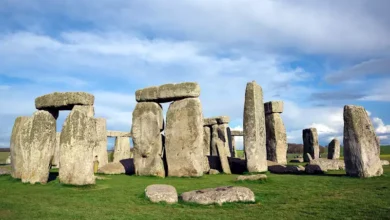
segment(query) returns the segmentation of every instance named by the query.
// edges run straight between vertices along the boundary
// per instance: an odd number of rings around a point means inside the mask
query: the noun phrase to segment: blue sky
[[[96,117],[107,117],[108,129],[129,131],[131,126],[131,113],[136,103],[134,95],[136,90],[147,86],[186,81],[197,81],[202,88],[201,99],[205,117],[230,115],[232,128],[242,129],[243,108],[246,83],[255,80],[263,87],[264,101],[281,100],[285,101],[285,109],[282,115],[287,129],[289,142],[301,143],[301,129],[309,127],[317,127],[321,144],[326,144],[334,137],[342,138],[343,126],[342,109],[345,104],[362,105],[367,109],[382,143],[390,144],[390,92],[390,16],[387,12],[390,2],[386,0],[303,1],[275,0],[212,0],[182,0],[178,1],[168,0],[53,1],[45,0],[26,1],[22,0],[2,0],[0,4],[0,139],[0,146],[7,148],[14,119],[21,115],[31,115],[34,111],[34,98],[55,91],[86,91],[95,95],[95,107]],[[59,129],[68,112],[60,114],[58,122]]]

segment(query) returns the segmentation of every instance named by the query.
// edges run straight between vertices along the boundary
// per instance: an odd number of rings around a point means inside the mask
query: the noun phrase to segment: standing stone
[[[222,133],[220,134],[223,134],[225,141],[224,143],[223,141],[225,151],[225,155],[229,157],[231,157],[231,154],[229,146],[228,135],[227,131],[228,127],[228,124],[224,124],[226,123],[222,124],[219,124],[219,127]]]
[[[132,138],[134,146],[134,162],[136,175],[156,176],[165,177],[165,173],[164,164],[162,159],[163,143],[161,132],[163,129],[164,124],[163,113],[161,105],[153,102],[144,102],[137,104],[133,112],[132,123]]]
[[[230,155],[230,157],[236,157],[235,142],[233,145],[234,136],[232,136],[230,127],[227,127],[227,138],[228,144]]]
[[[218,154],[220,159],[221,165],[223,172],[227,174],[231,174],[231,171],[227,155],[226,156],[225,142],[227,141],[225,138],[224,133],[221,128],[221,127],[216,128],[218,129],[213,130],[212,138],[213,140],[213,144],[217,145],[214,147],[218,150]]]
[[[266,126],[266,134],[267,138],[266,142],[267,150],[267,160],[276,162],[279,164],[287,164],[287,158],[286,160],[287,152],[287,139],[286,130],[282,119],[280,113],[272,113],[265,116]]]
[[[211,141],[211,156],[218,156],[218,151],[216,141],[218,140],[214,139],[213,140],[213,135],[212,136],[210,143]],[[211,130],[211,134],[213,134],[218,131],[219,126],[217,124],[213,124],[215,125],[212,125]]]
[[[235,136],[231,136],[232,151],[232,157],[238,157],[237,153],[236,144]]]
[[[55,146],[56,132],[56,120],[50,112],[42,110],[38,110],[40,111],[35,112],[32,118],[32,126],[30,135],[30,139],[28,157],[27,163],[28,163],[26,174],[22,176],[22,182],[28,182],[32,184],[37,183],[47,183],[49,175],[50,169],[50,164],[52,157],[54,153]]]
[[[335,138],[329,143],[328,148],[328,159],[339,159],[340,155],[340,141],[337,139]]]
[[[58,168],[59,168],[59,164],[60,150],[60,140],[61,132],[57,132],[56,135],[56,139],[55,143],[56,143],[55,147],[52,161],[52,165],[57,167]]]
[[[245,151],[247,163],[247,167],[249,172],[262,172],[267,171],[266,144],[266,139],[265,118],[263,100],[262,88],[255,82],[251,82],[247,84],[245,95],[244,116],[244,141]]]
[[[129,137],[116,137],[115,142],[114,150],[113,161],[115,163],[120,162],[120,161],[125,159],[129,159],[131,155],[130,150],[130,141]]]
[[[96,145],[96,122],[93,116],[93,106],[75,106],[66,119],[63,126],[60,139],[60,161],[59,178],[61,183],[75,185],[82,185],[95,184],[95,179],[93,167],[93,150]]]
[[[318,159],[319,157],[319,147],[317,129],[315,128],[309,128],[303,130],[303,135],[304,151],[303,155],[304,159],[305,162],[309,162],[309,157],[308,159],[307,154],[310,154],[313,160],[314,159]]]
[[[106,119],[102,118],[99,118],[95,119],[97,135],[96,145],[93,151],[93,161],[97,155],[97,159],[99,163],[98,168],[100,168],[104,166],[108,163],[107,144],[106,125]]]
[[[180,177],[185,176],[203,176],[203,119],[201,101],[197,98],[188,98],[182,100],[176,101],[170,104],[167,114],[167,125],[165,133],[166,141],[165,145],[166,151],[168,170],[168,176],[176,176]]]
[[[365,109],[360,106],[346,105],[344,108],[344,155],[345,167],[347,175],[366,178],[369,177],[379,176],[383,174],[383,170],[379,156],[378,149],[379,148],[377,138],[373,127],[369,117]]]
[[[204,132],[203,139],[203,155],[206,156],[210,156],[211,152],[211,128],[207,126],[203,127]]]
[[[22,138],[24,137],[28,137],[30,133],[30,131],[22,128],[25,128],[28,124],[29,117],[17,117],[14,124],[12,132],[10,144],[11,164],[11,174],[13,178],[15,178],[19,179],[22,177],[23,167],[24,161],[25,163],[23,152],[24,154],[24,149],[28,149],[29,148],[25,145],[29,144],[26,142],[30,139],[28,138]]]

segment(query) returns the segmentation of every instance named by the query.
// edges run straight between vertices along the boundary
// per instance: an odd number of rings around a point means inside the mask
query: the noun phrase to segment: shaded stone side
[[[96,145],[97,138],[96,137],[96,121],[91,115],[93,112],[93,106],[75,106],[66,119],[63,126],[60,139],[60,160],[59,179],[61,183],[75,185],[82,185],[95,184],[95,179],[93,167],[93,150]]]
[[[230,127],[227,127],[227,139],[230,155],[230,157],[236,157],[235,144],[233,147],[233,142],[234,136],[231,135],[231,131]]]
[[[170,104],[167,114],[167,120],[165,133],[166,141],[165,143],[168,169],[168,176],[203,176],[203,170],[203,118],[201,102],[198,98],[189,98],[178,101],[176,101]]]
[[[12,131],[10,144],[11,166],[11,176],[14,178],[20,179],[22,176],[23,169],[23,165],[25,162],[23,154],[24,153],[24,149],[29,149],[28,144],[28,142],[29,138],[24,138],[29,136],[31,127],[26,129],[24,127],[29,126],[27,125],[32,123],[28,123],[29,117],[17,117],[14,123],[14,125]],[[22,133],[25,132],[27,133]]]
[[[218,156],[218,152],[217,145],[216,143],[217,139],[214,139],[212,135],[211,140],[211,156]],[[214,134],[214,132],[218,132],[218,130],[219,126],[216,124],[212,126],[211,129],[211,134]]]
[[[282,119],[279,113],[273,113],[265,115],[266,123],[266,133],[267,141],[266,139],[267,153],[267,160],[273,161],[279,164],[287,164],[287,158],[286,160],[287,152],[287,139],[286,130]]]
[[[309,155],[313,158],[311,159],[318,159],[319,157],[319,147],[317,129],[315,128],[309,128],[303,130],[303,140],[304,150],[303,157],[305,162],[309,162],[310,160],[307,156],[307,154],[311,154]]]
[[[280,113],[284,112],[283,111],[284,105],[283,101],[273,101],[265,103],[264,104],[265,114]]]
[[[129,137],[116,137],[115,141],[113,157],[113,162],[116,163],[121,161],[122,160],[131,158],[130,141]]]
[[[247,161],[248,171],[251,172],[262,172],[267,171],[266,148],[266,138],[265,119],[262,88],[255,82],[249,82],[246,87],[245,97],[244,114],[244,139],[245,153]]]
[[[187,98],[195,98],[199,97],[200,93],[200,88],[199,84],[192,82],[183,82],[185,83],[173,84],[166,84],[156,87],[157,86],[141,89],[136,91],[136,101],[139,102],[159,102],[157,103],[169,102]]]
[[[365,109],[360,106],[346,105],[344,108],[344,157],[345,167],[347,175],[365,178],[370,177],[383,175],[383,170],[378,151],[379,143],[370,119]]]
[[[340,141],[336,138],[332,140],[328,145],[328,154],[327,158],[330,159],[339,159],[340,157]]]
[[[224,144],[225,154],[227,157],[231,157],[231,153],[229,145],[227,129],[228,129],[228,125],[226,124],[221,124],[219,125],[220,131],[220,135],[223,135],[224,139],[223,144]]]
[[[222,129],[219,125],[218,128],[213,130],[212,136],[213,142],[216,146],[213,148],[216,148],[218,152],[218,154],[223,172],[227,174],[231,174],[231,171],[229,163],[227,154],[226,153],[225,143],[227,142],[227,139],[225,139],[224,132],[222,131],[223,127]]]
[[[96,135],[97,140],[96,141],[96,145],[93,151],[93,160],[95,160],[97,155],[97,159],[99,163],[98,169],[108,164],[107,142],[107,137],[106,132],[107,128],[106,123],[106,119],[102,118],[97,118],[95,119],[96,127]]]
[[[164,164],[162,159],[163,149],[163,141],[161,133],[164,125],[163,113],[161,105],[153,102],[144,102],[137,104],[133,112],[132,123],[132,139],[134,146],[134,159],[136,175],[148,175],[165,177],[165,173]]]
[[[72,108],[76,105],[87,105],[92,106],[94,103],[94,96],[90,94],[83,92],[55,92],[53,93],[41,96],[35,99],[35,105],[37,109],[48,110],[54,110],[52,109],[61,110],[72,110]]]
[[[59,164],[60,150],[60,140],[61,132],[57,132],[56,135],[55,147],[52,161],[52,165],[57,167],[58,168],[59,168]]]
[[[203,139],[203,155],[206,156],[210,156],[211,154],[211,128],[207,126],[203,127],[204,132]]]
[[[49,175],[50,169],[50,165],[52,158],[54,154],[56,135],[56,120],[51,113],[46,111],[40,110],[33,114],[32,119],[32,124],[30,136],[29,151],[27,160],[28,166],[25,175],[22,175],[22,182],[27,182],[32,184],[37,183],[47,183]]]

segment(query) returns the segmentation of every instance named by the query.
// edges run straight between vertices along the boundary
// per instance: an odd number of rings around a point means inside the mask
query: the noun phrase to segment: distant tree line
[[[0,148],[0,152],[10,152],[10,148]]]

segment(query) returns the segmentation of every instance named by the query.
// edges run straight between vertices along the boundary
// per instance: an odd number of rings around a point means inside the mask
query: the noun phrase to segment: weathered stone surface
[[[385,166],[390,164],[388,160],[381,160],[382,167],[383,166]]]
[[[131,132],[114,131],[107,131],[106,136],[109,137],[131,137]]]
[[[204,156],[203,159],[204,157],[203,162],[203,173],[208,173],[210,169],[210,166],[208,156]]]
[[[204,122],[204,126],[211,126],[217,124],[228,124],[230,121],[230,117],[228,116],[216,116],[218,117],[206,118],[202,121]]]
[[[228,134],[227,132],[228,126],[227,124],[219,124],[221,125],[217,125],[219,126],[219,131],[218,129],[219,135],[219,136],[223,136],[223,139],[221,137],[220,139],[225,141],[223,141],[225,151],[225,155],[228,157],[231,157],[231,153],[229,145]]]
[[[60,149],[60,138],[61,132],[57,132],[56,134],[55,147],[53,157],[51,162],[52,166],[56,166],[58,169],[59,167]]]
[[[317,129],[315,128],[309,128],[303,130],[303,138],[304,150],[303,157],[305,162],[309,162],[309,160],[307,157],[307,153],[309,153],[311,155],[312,159],[316,159],[319,158],[319,147]]]
[[[142,102],[137,104],[133,112],[132,123],[132,138],[134,146],[134,164],[135,162],[136,175],[156,176],[165,177],[165,173],[164,164],[162,158],[163,146],[163,142],[161,134],[164,125],[162,108],[159,104],[152,102]]]
[[[225,135],[220,126],[218,125],[214,125],[213,127],[212,140],[212,144],[216,145],[211,147],[214,148],[212,149],[216,148],[220,159],[221,165],[223,172],[227,174],[231,174],[230,166],[228,160],[228,156],[227,158],[225,144],[226,140],[224,135]]]
[[[217,142],[218,138],[214,139],[214,135],[216,137],[218,137],[218,130],[219,126],[216,124],[211,127],[211,156],[218,156]]]
[[[11,155],[9,155],[6,160],[5,163],[6,164],[8,165],[11,164]]]
[[[192,82],[184,82],[186,83],[172,84],[168,84],[162,85],[158,87],[150,87],[136,91],[136,102],[144,102],[146,101],[151,102],[157,102],[161,103],[174,101],[187,98],[196,98],[200,96],[200,88],[199,84]]]
[[[97,155],[97,159],[99,163],[98,169],[104,166],[108,163],[107,145],[106,124],[106,119],[102,118],[97,118],[96,120],[95,118],[96,128],[96,145],[93,151],[93,160],[95,160]]]
[[[321,166],[320,166],[316,164],[307,164],[305,167],[305,172],[309,174],[322,174],[328,170],[326,170],[322,169]]]
[[[220,174],[220,172],[218,170],[214,169],[210,169],[208,173],[209,175],[213,175]]]
[[[47,183],[49,175],[50,169],[50,165],[54,152],[55,147],[56,131],[56,120],[51,113],[47,111],[39,110],[33,114],[28,153],[26,152],[28,156],[26,161],[24,163],[28,163],[26,171],[22,176],[22,182],[26,183],[27,182],[32,184],[37,183]]]
[[[305,168],[302,166],[280,165],[272,165],[268,167],[268,169],[271,173],[280,174],[300,174],[304,172],[305,172]]]
[[[124,159],[127,159],[131,157],[130,152],[130,139],[127,137],[117,137],[115,140],[113,162],[119,162]]]
[[[229,157],[236,157],[235,144],[235,143],[233,144],[234,137],[231,135],[231,131],[230,127],[227,127],[226,131],[227,137],[228,147],[230,155]]]
[[[113,163],[108,163],[102,167],[101,166],[98,170],[98,173],[101,173],[110,175],[121,174],[125,174],[125,167],[119,162],[111,162]]]
[[[204,134],[203,137],[203,155],[205,156],[207,156],[211,155],[211,128],[207,126],[203,127]]]
[[[166,151],[168,170],[168,176],[199,176],[203,175],[203,122],[202,107],[199,98],[188,98],[171,103],[167,113],[167,123],[165,133],[166,141],[165,145]]]
[[[275,161],[280,164],[287,164],[287,136],[285,127],[282,119],[279,113],[273,113],[265,115],[266,129],[266,138],[267,156],[267,160]]]
[[[217,204],[222,205],[223,203],[236,202],[255,202],[255,198],[254,194],[250,189],[245,187],[240,187],[226,186],[224,187],[212,188],[197,190],[192,191],[181,194],[181,198],[186,202],[190,202],[204,205],[213,204]]]
[[[244,135],[243,131],[235,130],[231,130],[231,135],[234,136],[244,136]]]
[[[238,157],[236,145],[235,136],[231,136],[232,153],[232,157]]]
[[[366,178],[368,177],[379,176],[383,174],[383,170],[379,155],[379,143],[370,119],[365,109],[360,106],[346,105],[344,108],[344,158],[346,171],[347,175]]]
[[[280,113],[284,112],[283,111],[283,107],[284,107],[283,101],[270,101],[272,102],[268,102],[264,103],[264,106],[265,114]]]
[[[250,181],[265,180],[267,179],[267,176],[264,174],[258,174],[256,175],[241,175],[236,178],[236,181],[244,181],[248,180]]]
[[[22,177],[23,167],[25,160],[25,156],[23,155],[24,151],[29,149],[28,145],[29,137],[31,130],[31,120],[29,124],[28,121],[32,119],[29,119],[29,117],[19,117],[15,120],[12,132],[10,144],[11,166],[11,174],[13,178],[15,178],[19,179]],[[30,125],[30,127],[27,126]]]
[[[244,141],[245,153],[247,161],[248,171],[251,172],[262,172],[267,171],[266,148],[266,137],[265,118],[263,100],[262,88],[255,82],[251,82],[247,84],[245,95],[244,118]]]
[[[334,139],[329,143],[328,148],[328,157],[326,158],[331,159],[339,159],[340,157],[340,142],[339,140],[335,138],[336,139]]]
[[[317,158],[319,159],[310,160],[309,164],[316,165],[320,166],[322,171],[335,170],[344,170],[345,168],[345,164],[343,160],[334,159],[334,160],[322,158]]]
[[[95,184],[95,180],[93,166],[93,150],[96,145],[96,123],[93,117],[93,106],[75,106],[66,119],[63,126],[60,139],[60,161],[59,178],[61,183],[75,185],[82,185]]]
[[[149,185],[145,190],[145,195],[152,203],[165,202],[171,204],[179,202],[178,201],[178,195],[176,190],[175,187],[169,185],[161,184],[156,184],[152,185]]]
[[[55,92],[53,93],[41,96],[35,99],[35,105],[37,109],[42,110],[54,109],[59,110],[70,110],[76,105],[91,105],[91,107],[94,103],[94,96],[90,94],[83,92]]]

